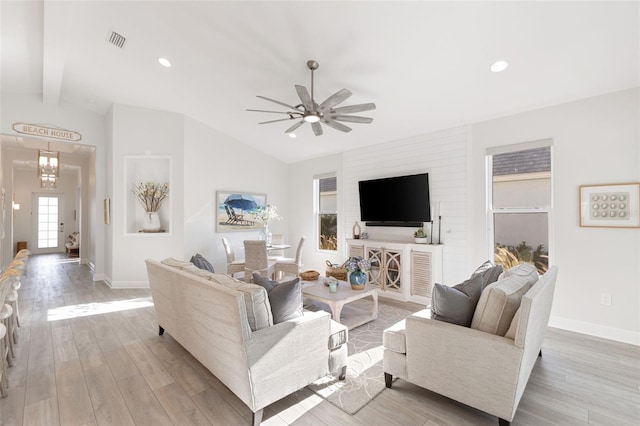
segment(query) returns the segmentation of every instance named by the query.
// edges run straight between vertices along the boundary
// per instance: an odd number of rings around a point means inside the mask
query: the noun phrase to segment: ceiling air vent
[[[119,34],[112,30],[108,37],[108,42],[120,48],[123,48],[126,42],[126,38],[123,36]]]

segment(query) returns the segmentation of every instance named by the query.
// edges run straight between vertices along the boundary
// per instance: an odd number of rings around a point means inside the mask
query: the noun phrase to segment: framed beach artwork
[[[640,183],[627,183],[623,184],[591,185],[584,185],[580,186],[580,227],[601,227],[636,228],[640,227],[640,214],[639,210],[640,206]]]
[[[216,194],[216,232],[223,232],[262,230],[264,226],[261,221],[255,219],[253,215],[259,207],[266,207],[266,194],[261,194],[233,191],[218,191]]]

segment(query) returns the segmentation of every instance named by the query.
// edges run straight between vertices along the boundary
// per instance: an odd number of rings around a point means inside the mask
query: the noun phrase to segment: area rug
[[[382,340],[383,330],[394,324],[414,312],[381,301],[377,319],[349,331],[348,353],[349,353],[347,368],[346,380],[340,381],[335,376],[328,376],[318,380],[307,387],[348,414],[354,414],[385,389],[384,377],[382,363],[383,353]]]

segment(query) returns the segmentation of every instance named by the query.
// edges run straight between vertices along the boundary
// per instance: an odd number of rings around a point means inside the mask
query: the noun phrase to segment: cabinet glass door
[[[371,269],[368,275],[368,283],[375,286],[383,288],[384,284],[383,266],[384,264],[383,257],[384,249],[376,248],[367,248],[367,258],[371,263]]]
[[[385,280],[385,288],[390,290],[394,290],[401,291],[401,263],[402,251],[385,250],[384,254],[385,264],[384,262]]]

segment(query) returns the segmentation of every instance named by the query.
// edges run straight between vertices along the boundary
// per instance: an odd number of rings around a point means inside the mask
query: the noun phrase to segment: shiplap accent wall
[[[358,181],[362,180],[429,172],[430,200],[433,207],[440,205],[440,212],[442,216],[442,232],[441,241],[444,245],[443,264],[443,284],[454,285],[468,278],[470,272],[469,259],[470,232],[467,154],[470,137],[468,127],[464,126],[378,145],[343,153],[343,183],[339,184],[343,192],[344,208],[344,218],[343,229],[350,235],[354,223],[360,220],[358,185]],[[370,234],[368,238],[412,242],[415,228],[377,227],[366,227],[361,223],[362,229]],[[393,203],[393,194],[380,194],[380,202]],[[437,218],[434,218],[434,243],[437,242]],[[425,229],[430,235],[430,227],[425,223]]]

